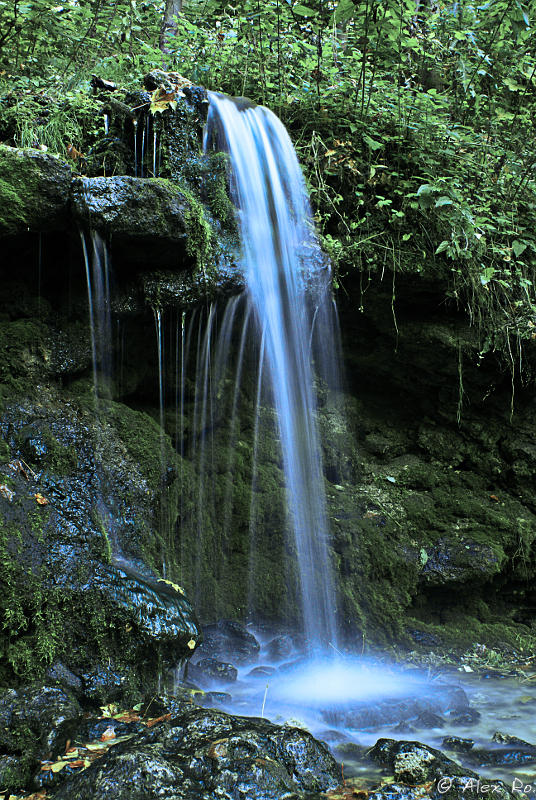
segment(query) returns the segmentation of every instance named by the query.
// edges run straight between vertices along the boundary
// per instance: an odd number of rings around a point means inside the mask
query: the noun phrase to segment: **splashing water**
[[[211,92],[204,147],[227,151],[230,158],[231,184],[241,236],[243,269],[246,277],[247,297],[256,319],[277,415],[287,492],[288,512],[300,578],[303,625],[310,646],[318,648],[336,640],[335,597],[329,551],[329,539],[321,449],[316,419],[316,398],[314,388],[313,355],[315,340],[322,337],[322,346],[315,355],[335,362],[337,355],[336,343],[329,340],[333,327],[329,325],[316,335],[314,330],[320,320],[329,318],[331,312],[330,275],[316,238],[304,180],[288,133],[277,117],[267,109]],[[321,375],[324,365],[316,363]]]

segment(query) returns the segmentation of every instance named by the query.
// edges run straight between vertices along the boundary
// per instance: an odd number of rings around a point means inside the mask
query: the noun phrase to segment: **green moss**
[[[0,381],[4,386],[6,391],[21,391],[26,387],[28,378],[38,374],[43,362],[43,345],[46,334],[46,327],[40,322],[28,319],[9,322],[0,322]]]
[[[96,556],[101,558],[104,563],[110,564],[112,560],[112,548],[110,538],[102,517],[96,509],[92,509],[92,520],[100,532],[102,537],[102,547]]]
[[[236,210],[229,196],[227,174],[229,159],[228,155],[224,153],[213,153],[208,156],[208,164],[203,175],[203,189],[208,205],[213,217],[220,223],[223,229],[232,233],[236,233]]]
[[[21,227],[27,224],[27,210],[17,191],[12,184],[0,178],[0,207],[2,210],[2,215],[0,218],[0,235],[7,235],[17,233]]]
[[[441,620],[429,621],[424,621],[420,618],[409,618],[406,623],[412,631],[416,630],[433,638],[437,647],[463,652],[477,643],[482,643],[489,647],[495,647],[512,649],[523,655],[529,656],[533,653],[536,646],[536,636],[524,625],[517,623],[512,619],[505,618],[504,614],[499,617],[485,621],[481,621],[474,615],[461,608],[456,608],[445,614]],[[429,644],[424,644],[425,648],[429,648]]]
[[[188,209],[185,215],[185,220],[187,236],[186,243],[186,249],[189,256],[195,261],[198,270],[205,274],[209,265],[214,246],[213,235],[213,231],[211,226],[206,217],[204,206],[200,201],[190,190],[182,189],[188,201]]]
[[[21,532],[13,525],[0,520],[0,562],[3,583],[0,601],[3,622],[0,637],[0,675],[7,681],[10,675],[20,680],[26,681],[41,677],[46,667],[61,649],[64,641],[62,620],[58,611],[59,593],[57,589],[45,590],[45,575],[24,568],[17,557],[17,552],[22,546]]]
[[[40,458],[40,462],[45,466],[48,471],[58,476],[63,476],[71,474],[76,470],[78,463],[78,457],[75,449],[73,445],[66,446],[62,444],[58,440],[50,430],[38,428],[37,430],[31,426],[22,428],[17,437],[17,442],[24,452],[26,441],[34,435],[37,435],[45,450],[45,454]],[[30,452],[27,457],[31,463],[32,455]]]
[[[0,181],[0,235],[13,234],[31,227],[40,230],[57,221],[64,212],[67,204],[71,175],[70,166],[64,161],[37,150],[20,150],[0,145],[0,173],[3,177]]]

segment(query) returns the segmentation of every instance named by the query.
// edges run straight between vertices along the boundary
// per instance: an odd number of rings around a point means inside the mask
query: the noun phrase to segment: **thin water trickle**
[[[134,143],[133,141],[134,147],[134,172],[136,178],[138,174],[138,169],[137,146],[137,139],[138,119],[134,117],[133,122],[133,133]]]
[[[94,387],[95,395],[99,395],[99,377],[101,385],[111,379],[113,371],[112,354],[112,333],[110,291],[111,285],[111,270],[108,245],[97,231],[91,231],[89,237],[91,246],[89,250],[85,233],[80,232],[83,253],[87,286]]]
[[[335,597],[329,548],[329,533],[320,442],[316,419],[317,402],[314,390],[313,351],[313,319],[330,317],[330,276],[316,238],[304,180],[288,133],[276,116],[264,107],[245,107],[220,94],[209,92],[209,110],[205,135],[205,146],[228,151],[242,245],[242,259],[247,285],[247,298],[254,312],[258,329],[264,332],[266,371],[276,409],[286,482],[289,520],[296,551],[300,578],[303,626],[309,643],[314,649],[336,640]],[[328,325],[322,332],[322,345],[332,361],[336,358],[336,343],[328,341],[331,329]]]

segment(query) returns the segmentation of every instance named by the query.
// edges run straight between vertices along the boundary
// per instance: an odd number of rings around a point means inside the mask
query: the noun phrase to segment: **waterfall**
[[[335,597],[329,548],[330,535],[327,515],[321,446],[316,418],[315,369],[323,376],[329,372],[328,366],[337,360],[337,347],[333,337],[333,325],[320,322],[332,319],[330,275],[316,238],[304,180],[288,133],[277,117],[266,108],[211,92],[204,147],[226,151],[229,155],[231,188],[236,208],[242,247],[242,266],[246,279],[246,299],[255,320],[264,366],[259,365],[259,380],[268,380],[276,412],[286,484],[289,521],[299,574],[304,632],[312,648],[335,642]]]

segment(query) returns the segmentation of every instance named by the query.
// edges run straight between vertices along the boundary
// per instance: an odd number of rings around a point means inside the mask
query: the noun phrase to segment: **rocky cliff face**
[[[4,598],[9,624],[3,639],[3,680],[26,680],[58,661],[83,678],[110,661],[112,673],[135,683],[188,654],[197,641],[194,615],[178,587],[183,585],[203,620],[247,614],[292,625],[295,620],[295,579],[287,568],[283,479],[273,431],[254,448],[251,415],[255,399],[254,377],[244,383],[243,409],[230,449],[227,426],[233,405],[232,374],[222,374],[218,404],[211,418],[212,452],[205,468],[213,499],[200,514],[198,465],[189,446],[197,438],[194,376],[187,379],[180,423],[175,406],[159,413],[159,375],[153,314],[160,312],[168,362],[177,356],[171,338],[195,312],[192,350],[201,348],[210,302],[241,290],[223,156],[199,154],[205,95],[194,88],[173,108],[137,118],[127,96],[110,112],[112,135],[94,153],[109,154],[80,164],[84,177],[74,176],[64,160],[39,152],[0,147],[3,252],[0,333],[0,386],[3,408],[0,468]],[[521,648],[531,643],[536,527],[533,486],[535,405],[529,392],[512,380],[492,353],[481,354],[467,319],[442,303],[443,293],[424,276],[397,280],[396,296],[379,281],[362,298],[357,279],[349,278],[339,299],[347,382],[336,406],[320,400],[318,415],[323,434],[326,482],[339,586],[339,619],[350,642],[437,646],[487,641]],[[107,242],[114,270],[111,300],[115,372],[100,384],[101,401],[95,406],[84,264],[79,231],[98,230]],[[258,522],[254,579],[251,575],[250,513],[254,491]],[[167,397],[177,396],[175,366],[169,364],[162,380]],[[157,141],[157,159],[147,145],[142,170],[140,130],[149,125],[144,141]],[[120,145],[123,160],[114,162],[115,175],[103,174]],[[252,491],[251,464],[255,456],[259,479]],[[273,411],[267,406],[260,413],[273,424]],[[148,107],[152,97],[145,91],[138,99]],[[230,495],[232,511],[222,513]]]

